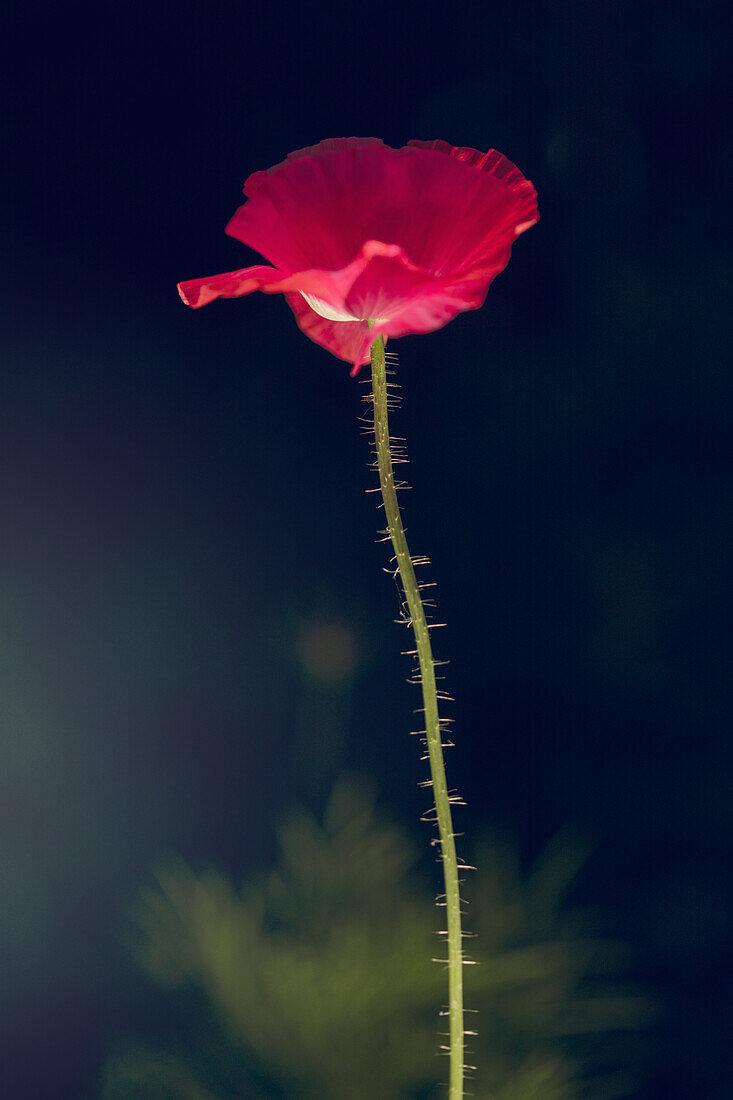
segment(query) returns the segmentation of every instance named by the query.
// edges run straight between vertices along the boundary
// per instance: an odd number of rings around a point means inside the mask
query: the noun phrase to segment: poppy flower
[[[241,297],[256,290],[284,294],[303,333],[353,366],[352,375],[369,359],[369,349],[378,333],[386,338],[438,330],[460,312],[481,307],[492,279],[507,265],[514,239],[538,221],[535,188],[508,159],[493,149],[485,153],[437,141],[412,141],[400,149],[390,148],[377,138],[329,139],[293,153],[273,168],[250,175],[243,188],[247,200],[230,219],[225,231],[262,254],[272,266],[262,264],[179,284],[180,295],[185,304],[197,309],[218,297]]]

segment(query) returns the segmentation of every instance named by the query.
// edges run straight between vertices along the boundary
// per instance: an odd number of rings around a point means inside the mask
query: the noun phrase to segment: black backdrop
[[[246,176],[323,137],[367,133],[397,146],[415,136],[504,151],[537,184],[542,221],[522,239],[482,311],[464,315],[440,332],[397,342],[404,401],[398,417],[412,455],[407,515],[413,547],[433,557],[458,743],[449,772],[469,804],[460,824],[469,834],[487,820],[516,838],[526,859],[568,823],[595,844],[583,892],[638,949],[638,977],[660,987],[669,1009],[644,1096],[722,1098],[731,1090],[726,931],[730,915],[729,654],[730,589],[726,472],[730,460],[726,224],[730,157],[724,39],[714,7],[607,0],[502,5],[170,4],[12,7],[0,16],[2,33],[3,365],[0,374],[0,626],[2,889],[4,1080],[7,1097],[91,1097],[109,1034],[156,1027],[163,1008],[133,970],[120,943],[126,906],[160,852],[247,873],[272,857],[272,821],[292,801],[318,801],[343,766],[374,775],[386,804],[413,830],[424,803],[414,741],[405,736],[414,699],[403,681],[394,587],[382,573],[366,445],[358,430],[361,390],[343,365],[300,335],[284,302],[263,295],[190,313],[177,299],[175,281],[251,263],[249,251],[222,234]],[[309,734],[319,721],[297,660],[301,627],[334,620],[355,639],[358,669],[318,768],[309,763]]]

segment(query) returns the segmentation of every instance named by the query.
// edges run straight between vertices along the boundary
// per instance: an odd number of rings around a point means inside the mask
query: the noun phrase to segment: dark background
[[[0,661],[3,1002],[3,1096],[91,1098],[110,1034],[154,1031],[164,1010],[121,946],[126,910],[156,857],[167,852],[246,875],[273,857],[272,822],[295,800],[315,806],[343,766],[373,775],[387,807],[415,832],[425,801],[411,719],[394,585],[383,573],[366,439],[357,430],[362,387],[341,363],[301,336],[283,300],[262,295],[188,312],[177,299],[175,282],[252,263],[249,251],[222,233],[248,174],[326,136],[375,135],[398,147],[414,136],[504,151],[537,185],[542,220],[520,242],[481,311],[462,315],[439,333],[395,341],[404,398],[398,425],[409,441],[411,493],[404,500],[413,548],[432,557],[458,744],[447,765],[469,805],[458,823],[469,835],[488,821],[515,839],[527,860],[561,827],[571,826],[595,846],[580,892],[636,950],[636,977],[657,989],[665,1007],[644,1098],[731,1096],[729,940],[731,865],[728,463],[730,458],[728,259],[723,246],[731,164],[724,39],[715,7],[608,0],[501,5],[165,4],[10,7],[0,18],[2,39],[3,363],[0,375]],[[355,675],[325,689],[303,663],[309,633],[352,640]]]

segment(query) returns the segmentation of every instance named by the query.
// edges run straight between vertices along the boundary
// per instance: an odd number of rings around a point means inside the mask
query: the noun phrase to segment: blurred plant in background
[[[444,983],[441,967],[426,962],[441,951],[409,841],[398,828],[383,819],[366,784],[346,777],[336,783],[321,824],[306,812],[294,813],[279,829],[279,865],[261,882],[236,890],[226,877],[213,872],[197,875],[180,863],[160,871],[135,915],[134,950],[145,970],[175,998],[185,1021],[175,1044],[163,1050],[139,1044],[121,1046],[106,1065],[101,1095],[104,1100],[394,1100],[433,1097],[448,1064],[435,1055],[436,1019]],[[624,1037],[645,1025],[650,1009],[644,998],[624,990],[616,976],[622,952],[614,945],[586,937],[584,920],[564,907],[567,892],[585,856],[568,838],[559,838],[526,875],[508,845],[486,840],[478,852],[480,875],[469,885],[475,962],[467,974],[468,995],[478,1033],[470,1043],[482,1069],[470,1088],[475,1097],[496,1100],[566,1100],[629,1096],[635,1084]]]

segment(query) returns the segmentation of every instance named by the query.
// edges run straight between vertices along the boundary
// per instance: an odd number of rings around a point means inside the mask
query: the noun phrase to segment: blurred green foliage
[[[109,1059],[102,1084],[102,1100],[317,1100],[390,1100],[438,1097],[445,1064],[439,1057],[436,1021],[445,989],[443,968],[429,961],[441,952],[435,929],[438,915],[416,872],[414,852],[402,832],[383,818],[367,785],[346,777],[336,784],[321,824],[305,811],[294,814],[279,829],[279,865],[262,881],[236,890],[227,878],[212,871],[198,876],[180,862],[161,870],[136,911],[134,949],[145,970],[173,995],[184,1015],[183,1031],[168,1049],[126,1044]],[[568,838],[559,838],[527,875],[508,845],[486,840],[477,854],[481,872],[466,884],[474,961],[467,971],[468,1027],[477,1031],[469,1043],[477,1068],[471,1094],[493,1100],[575,1100],[629,1095],[635,1086],[621,1046],[612,1041],[642,1026],[650,1010],[643,997],[624,991],[616,978],[619,949],[585,936],[581,919],[563,906],[566,893],[585,857]]]

